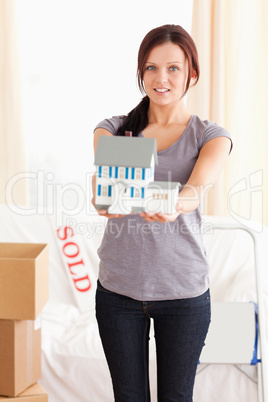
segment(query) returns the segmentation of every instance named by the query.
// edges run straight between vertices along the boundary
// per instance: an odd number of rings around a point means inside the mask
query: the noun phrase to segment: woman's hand
[[[123,217],[126,215],[118,214],[109,214],[107,210],[105,209],[96,209],[95,204],[95,198],[93,197],[91,201],[97,212],[100,216],[103,216],[107,218],[118,218]]]
[[[177,218],[183,211],[183,207],[181,203],[177,203],[176,206],[177,211],[173,214],[165,214],[160,212],[156,213],[152,212],[144,212],[140,213],[140,216],[144,218],[147,222],[159,222],[163,223],[170,222],[174,222]]]
[[[101,210],[97,210],[98,214],[101,216],[105,216],[107,218],[120,218],[126,216],[123,214],[109,214],[107,210],[103,209],[99,209]]]

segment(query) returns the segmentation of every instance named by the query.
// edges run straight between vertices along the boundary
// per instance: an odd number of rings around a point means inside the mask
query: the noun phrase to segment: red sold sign
[[[89,307],[89,301],[86,295],[90,290],[92,286],[91,280],[89,274],[89,263],[85,259],[81,245],[79,245],[79,240],[77,235],[76,237],[72,228],[68,226],[57,229],[57,237],[64,263],[67,269],[67,273],[75,296],[76,301],[80,310],[85,312]],[[85,297],[82,296],[83,293]]]

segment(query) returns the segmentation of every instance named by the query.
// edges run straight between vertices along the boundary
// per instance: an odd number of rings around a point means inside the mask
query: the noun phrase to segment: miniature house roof
[[[154,154],[155,163],[158,164],[156,141],[154,138],[133,137],[113,136],[99,136],[95,158],[95,165],[134,167],[139,167],[146,168],[151,166],[152,157]]]

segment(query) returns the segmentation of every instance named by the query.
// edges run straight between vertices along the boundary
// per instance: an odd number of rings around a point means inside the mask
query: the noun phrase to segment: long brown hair
[[[148,32],[141,43],[138,54],[137,79],[139,88],[142,94],[145,94],[145,89],[143,83],[143,78],[145,69],[144,67],[150,53],[153,48],[168,42],[178,45],[184,52],[188,65],[188,75],[185,90],[182,96],[185,96],[189,88],[193,72],[195,72],[196,77],[193,86],[197,83],[200,73],[197,50],[194,42],[190,35],[179,25],[168,24],[153,29]],[[148,117],[147,113],[149,105],[149,100],[148,96],[144,96],[140,103],[131,111],[127,115],[122,125],[117,131],[117,135],[124,135],[125,131],[132,131],[132,136],[137,136],[148,124]]]

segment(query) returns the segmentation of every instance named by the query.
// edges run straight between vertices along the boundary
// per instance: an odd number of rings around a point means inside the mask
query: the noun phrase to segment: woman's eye
[[[155,70],[155,67],[153,66],[149,66],[145,69],[150,70]]]
[[[173,66],[169,68],[171,69],[169,70],[173,71],[177,71],[180,69],[176,66]]]

